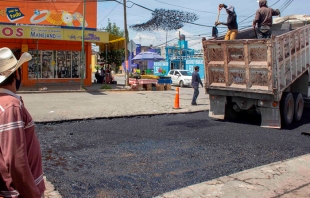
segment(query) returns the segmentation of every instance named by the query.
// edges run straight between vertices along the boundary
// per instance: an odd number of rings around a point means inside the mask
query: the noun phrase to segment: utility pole
[[[181,39],[180,30],[179,32],[179,43],[180,47],[179,45],[180,49],[180,68],[178,69],[183,69],[182,62],[182,48]]]
[[[80,88],[82,90],[84,86],[84,70],[86,62],[85,61],[85,42],[84,38],[85,32],[85,16],[86,4],[86,0],[84,0],[83,3],[83,16],[82,33],[82,44],[81,61],[81,69],[80,73],[81,77]]]
[[[129,86],[129,80],[128,63],[128,51],[127,47],[128,41],[128,34],[127,23],[126,6],[126,0],[123,0],[124,12],[124,25],[125,41],[125,66],[126,70],[125,77],[126,77],[125,82],[125,86]]]

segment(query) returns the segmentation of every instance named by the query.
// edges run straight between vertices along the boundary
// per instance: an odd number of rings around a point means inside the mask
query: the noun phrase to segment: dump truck
[[[305,103],[309,103],[310,91],[309,85],[310,59],[310,50],[309,46],[310,38],[310,25],[305,25],[273,37],[270,39],[239,39],[228,41],[211,39],[209,40],[203,38],[202,43],[204,52],[205,78],[205,89],[210,101],[209,117],[219,119],[233,119],[240,115],[241,111],[253,112],[261,115],[261,127],[274,128],[280,128],[283,126],[289,126],[292,122],[301,120],[303,113]]]

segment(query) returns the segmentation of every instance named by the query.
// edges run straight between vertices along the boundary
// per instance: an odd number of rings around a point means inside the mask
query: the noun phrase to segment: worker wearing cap
[[[271,31],[272,23],[272,16],[276,16],[280,15],[280,11],[277,9],[275,10],[267,6],[267,0],[259,0],[259,8],[256,13],[255,18],[253,21],[253,28],[255,28],[257,24],[257,35],[258,39],[269,38],[271,38],[272,30]]]
[[[199,66],[195,66],[194,69],[195,70],[192,74],[192,86],[194,90],[193,96],[191,104],[193,105],[197,105],[196,101],[198,97],[199,93],[199,85],[200,83],[203,88],[203,85],[200,77],[198,71],[199,73]]]
[[[222,24],[222,25],[226,25],[228,28],[228,30],[225,36],[224,40],[232,40],[236,39],[236,37],[238,33],[238,29],[237,16],[234,7],[231,5],[227,6],[224,4],[219,4],[219,9],[225,8],[228,15],[227,21],[226,23],[222,22],[216,22],[215,24],[216,26]]]

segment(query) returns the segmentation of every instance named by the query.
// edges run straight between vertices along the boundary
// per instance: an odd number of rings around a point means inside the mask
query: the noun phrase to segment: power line
[[[201,12],[206,13],[212,14],[216,14],[216,15],[219,13],[206,11],[201,10],[193,9],[181,6],[168,3],[158,0],[153,0],[167,5],[169,5],[182,8],[189,10]],[[239,16],[238,14],[238,17],[248,17],[246,16]],[[223,15],[225,14],[220,14]]]
[[[239,22],[238,24],[240,24],[252,17],[256,15],[256,13],[253,14]],[[277,0],[276,2],[271,5],[272,6],[278,3],[280,0]]]
[[[102,20],[101,19],[99,23],[96,24],[98,25],[102,24],[100,23],[102,22],[114,11],[119,4],[115,4],[117,5],[105,16]]]

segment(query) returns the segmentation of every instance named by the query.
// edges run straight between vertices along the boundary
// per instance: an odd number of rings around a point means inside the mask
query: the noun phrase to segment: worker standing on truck
[[[199,73],[199,66],[195,66],[194,69],[194,71],[192,75],[192,86],[194,90],[192,101],[191,105],[197,105],[196,101],[198,97],[199,93],[199,85],[200,83],[203,88],[203,85],[200,77],[198,71]]]
[[[259,0],[259,7],[261,7],[257,10],[255,18],[253,22],[253,28],[255,28],[257,24],[257,35],[258,39],[269,38],[271,38],[272,30],[271,31],[272,23],[272,16],[278,16],[280,15],[280,11],[277,9],[275,10],[267,6],[267,0]]]
[[[224,4],[219,4],[219,9],[225,8],[228,15],[227,21],[226,23],[222,22],[216,22],[215,24],[216,26],[222,24],[222,25],[226,25],[228,28],[228,30],[225,36],[224,40],[232,40],[236,39],[237,33],[238,35],[238,30],[237,15],[236,15],[234,7],[231,5],[227,6]]]

